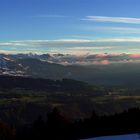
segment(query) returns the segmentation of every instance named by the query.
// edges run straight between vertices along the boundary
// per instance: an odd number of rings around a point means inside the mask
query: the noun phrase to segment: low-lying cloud
[[[140,51],[140,38],[115,38],[113,39],[95,39],[91,40],[85,39],[68,39],[48,40],[24,40],[14,41],[0,42],[0,52],[15,53],[29,53],[31,52],[39,54],[46,53],[52,53],[50,54],[57,53],[72,54],[81,55],[85,54],[106,53],[118,53],[116,54],[125,53],[138,53],[136,52]]]
[[[79,56],[80,55],[74,55],[66,54],[68,55],[60,54],[62,55],[58,54],[53,54],[55,55],[51,55],[50,59],[49,57],[49,62],[54,63],[56,63],[64,65],[107,65],[112,64],[129,63],[140,63],[140,54],[94,54],[90,55],[92,54],[83,55]]]

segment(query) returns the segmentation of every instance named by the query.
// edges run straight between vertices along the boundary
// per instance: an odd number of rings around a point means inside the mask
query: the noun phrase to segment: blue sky
[[[66,53],[68,46],[80,48],[81,40],[83,40],[85,48],[85,52],[89,51],[86,49],[87,46],[93,47],[93,48],[99,45],[95,43],[91,46],[91,42],[89,45],[89,40],[97,41],[99,40],[103,40],[102,43],[105,39],[110,40],[114,39],[121,40],[121,43],[114,41],[114,43],[110,42],[100,44],[100,46],[105,47],[112,47],[117,45],[115,44],[119,44],[118,48],[111,49],[99,51],[102,49],[97,50],[97,52],[122,52],[132,52],[139,49],[140,31],[140,16],[139,12],[140,6],[140,0],[0,0],[0,40],[1,52],[8,51],[14,51],[12,52],[21,51],[27,52],[33,49],[39,52],[39,50],[43,51],[43,49],[36,46],[40,46],[37,40],[41,40],[41,47],[48,46],[45,48],[46,52],[54,49],[56,53],[60,49],[61,53],[64,50]],[[54,46],[46,44],[47,40],[54,42],[54,40],[60,40],[64,40],[61,44],[61,47],[57,48],[58,41],[56,43]],[[16,44],[9,45],[12,41],[19,41],[23,44]],[[132,38],[132,46],[125,47],[129,44],[128,39],[131,40]],[[80,40],[76,45],[73,45],[73,40]],[[37,41],[36,45],[31,44],[31,40]],[[122,44],[122,39],[126,40]],[[134,47],[132,51],[130,51],[131,47]],[[26,42],[26,46],[22,42]],[[71,41],[67,42],[65,40],[70,40]],[[85,45],[85,40],[88,42]],[[29,45],[27,42],[29,42],[30,41]]]

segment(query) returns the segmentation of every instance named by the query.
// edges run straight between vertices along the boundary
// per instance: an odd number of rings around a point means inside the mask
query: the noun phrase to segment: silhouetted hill
[[[0,89],[4,89],[6,90],[18,88],[21,89],[39,90],[50,91],[56,91],[54,92],[61,91],[79,91],[79,92],[83,90],[87,90],[91,87],[88,84],[78,81],[70,79],[54,80],[47,79],[35,78],[24,77],[12,76],[0,76]]]

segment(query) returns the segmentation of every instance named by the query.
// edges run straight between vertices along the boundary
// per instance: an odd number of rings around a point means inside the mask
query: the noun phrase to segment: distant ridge
[[[25,77],[17,76],[11,76],[1,75],[0,78],[0,89],[6,90],[18,88],[20,89],[37,90],[53,91],[57,92],[55,91],[82,91],[83,89],[87,89],[89,88],[88,84],[78,81],[70,79],[54,80],[38,78]]]

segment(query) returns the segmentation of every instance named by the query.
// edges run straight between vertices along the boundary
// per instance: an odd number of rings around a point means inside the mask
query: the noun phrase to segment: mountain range
[[[49,54],[38,55],[36,54],[18,54],[12,55],[4,54],[0,54],[0,75],[4,75],[19,76],[28,77],[41,78],[57,80],[64,79],[72,79],[86,82],[90,84],[108,86],[120,86],[135,87],[139,88],[140,86],[140,63],[121,63],[99,64],[85,65],[75,64],[71,64],[65,65],[66,64],[61,64],[58,62],[69,58],[69,62],[72,61],[76,61],[76,57],[72,57],[68,55],[58,54],[54,54],[53,56]],[[77,58],[79,62],[79,60],[81,58]],[[91,60],[91,55],[90,58]]]

